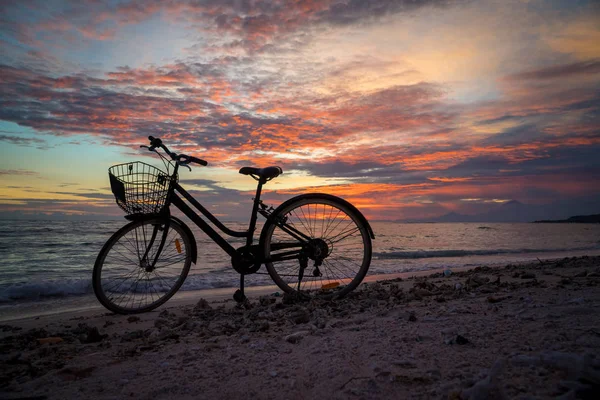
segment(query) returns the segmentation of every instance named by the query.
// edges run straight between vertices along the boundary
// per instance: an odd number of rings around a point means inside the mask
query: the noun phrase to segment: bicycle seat
[[[245,175],[249,175],[258,180],[258,179],[268,181],[275,178],[284,172],[280,167],[276,166],[271,166],[264,168],[246,167],[242,167],[239,171],[239,173]]]

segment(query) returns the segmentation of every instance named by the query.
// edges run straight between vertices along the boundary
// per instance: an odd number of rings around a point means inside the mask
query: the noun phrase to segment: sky
[[[137,160],[155,163],[151,153],[139,150],[149,134],[160,138],[174,150],[206,159],[210,166],[181,172],[179,181],[216,215],[235,219],[247,215],[256,182],[236,172],[243,166],[282,166],[284,174],[265,186],[265,201],[275,205],[296,194],[322,191],[343,197],[357,206],[369,219],[402,219],[431,218],[451,212],[474,214],[487,212],[513,199],[529,205],[553,205],[559,218],[577,214],[584,204],[600,204],[600,4],[593,1],[498,0],[494,1],[390,0],[268,0],[0,1],[0,213],[2,217],[45,214],[84,216],[121,215],[109,187],[107,168],[114,164]]]

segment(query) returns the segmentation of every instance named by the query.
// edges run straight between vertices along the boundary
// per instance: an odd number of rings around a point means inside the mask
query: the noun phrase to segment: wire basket
[[[170,175],[155,167],[142,162],[134,162],[116,165],[109,168],[109,176],[112,191],[116,199],[117,204],[129,215],[136,214],[154,214],[158,213],[162,210],[166,203],[171,184],[177,181],[177,177],[172,178]]]

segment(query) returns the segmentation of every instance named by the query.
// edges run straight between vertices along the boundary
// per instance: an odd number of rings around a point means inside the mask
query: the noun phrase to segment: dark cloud
[[[386,0],[374,1],[350,0],[348,1],[332,2],[329,7],[317,13],[315,19],[322,23],[328,23],[342,25],[346,25],[376,21],[380,18],[385,16],[402,12],[410,12],[420,8],[432,6],[448,6],[451,2],[439,0]]]
[[[12,135],[0,134],[0,142],[7,142],[13,144],[24,146],[34,146],[45,145],[47,141],[37,138],[30,138]]]
[[[499,146],[514,145],[524,143],[531,143],[545,138],[547,136],[534,124],[525,124],[506,129],[501,132],[482,141],[483,145],[501,145]]]
[[[546,157],[524,161],[518,164],[518,168],[523,168],[525,173],[534,174],[556,174],[558,173],[572,176],[574,180],[581,176],[592,177],[597,177],[600,183],[600,159],[597,154],[600,154],[600,144],[591,144],[593,145],[568,147],[564,146],[557,146],[546,149]],[[597,189],[600,190],[600,185]]]
[[[480,121],[479,120],[479,124],[486,125],[496,124],[498,123],[512,121],[522,121],[524,116],[508,114],[510,115],[505,115],[498,117],[493,118]]]
[[[563,79],[571,76],[584,75],[591,75],[600,74],[600,60],[594,59],[580,62],[553,66],[520,73],[514,74],[508,77],[509,80],[540,80]]]
[[[515,166],[510,164],[510,161],[503,157],[495,156],[475,156],[441,171],[441,176],[451,178],[475,177],[480,176],[492,176],[499,175],[501,170],[508,170],[518,168]]]
[[[39,176],[38,172],[28,170],[20,169],[4,169],[0,170],[0,176],[5,175],[10,175],[29,176]]]
[[[114,196],[112,193],[108,194],[104,193],[99,193],[94,191],[90,192],[69,192],[58,191],[54,192],[47,192],[47,193],[63,195],[67,195],[79,197],[91,200],[114,200]]]

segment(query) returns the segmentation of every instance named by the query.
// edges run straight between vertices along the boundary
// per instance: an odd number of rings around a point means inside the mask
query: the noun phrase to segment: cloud
[[[600,60],[595,59],[574,63],[558,65],[510,75],[506,79],[513,80],[547,80],[562,79],[579,75],[593,75],[600,74]]]
[[[0,172],[0,176],[7,175],[29,176],[38,176],[39,174],[38,172],[29,170],[19,169],[1,169]]]
[[[45,145],[47,141],[37,138],[29,138],[13,135],[0,134],[0,142],[6,142],[22,146]]]
[[[544,138],[545,136],[535,124],[525,124],[519,125],[507,129],[482,141],[483,144],[500,146],[513,145],[525,143],[532,143]]]
[[[357,0],[351,0],[343,2],[332,1],[328,7],[316,13],[315,20],[321,23],[328,23],[342,25],[349,25],[358,23],[373,22],[385,16],[402,12],[411,12],[422,7],[435,6],[441,7],[450,5],[450,2],[435,0],[419,0],[415,1],[397,0],[367,1]]]
[[[186,66],[175,64],[146,70],[125,68],[105,74],[109,79],[94,78],[86,75],[51,77],[29,70],[0,65],[4,78],[0,83],[3,94],[0,98],[0,118],[55,135],[76,134],[97,134],[117,142],[131,142],[149,132],[168,138],[174,144],[195,145],[196,151],[213,152],[217,160],[227,148],[228,159],[246,160],[245,154],[256,151],[273,152],[280,155],[295,154],[301,159],[314,158],[314,153],[301,153],[307,147],[333,154],[348,152],[353,137],[372,130],[391,135],[417,128],[421,130],[422,134],[440,132],[441,126],[453,118],[449,112],[434,109],[439,105],[443,90],[437,85],[423,83],[393,87],[367,93],[357,93],[347,96],[343,101],[331,96],[303,96],[291,101],[288,97],[262,99],[240,110],[239,103],[227,103],[220,105],[200,97],[201,93],[210,94],[227,86],[231,98],[245,96],[245,81],[221,80],[223,73],[219,65]],[[177,91],[148,92],[154,86],[173,87]],[[321,111],[312,107],[316,102],[322,105]],[[275,89],[266,85],[261,89],[270,91]],[[319,141],[324,137],[329,137],[328,143]],[[365,143],[365,147],[371,147],[373,143]],[[197,83],[208,78],[208,83]]]
[[[237,47],[251,53],[281,50],[307,41],[306,37],[330,26],[342,26],[372,24],[385,17],[401,13],[409,13],[421,8],[432,7],[449,7],[464,1],[420,0],[381,0],[377,2],[356,0],[343,1],[333,0],[311,1],[282,0],[278,1],[264,0],[249,1],[227,0],[222,1],[210,0],[165,1],[161,0],[135,0],[115,3],[86,0],[80,2],[48,3],[40,0],[29,6],[27,18],[23,18],[22,4],[5,5],[4,12],[8,21],[19,21],[4,25],[4,32],[18,42],[42,49],[47,42],[43,37],[61,38],[63,43],[77,43],[81,41],[101,41],[114,40],[121,29],[157,18],[192,28],[211,38],[211,43],[202,47],[225,50]]]

